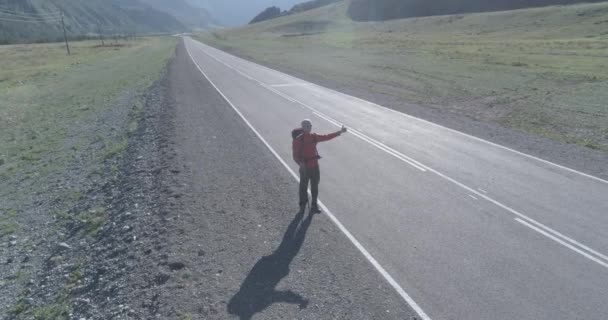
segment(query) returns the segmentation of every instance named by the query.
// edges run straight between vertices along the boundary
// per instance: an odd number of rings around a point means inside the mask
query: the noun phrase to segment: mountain
[[[313,0],[294,5],[288,12],[288,14],[293,14],[306,11],[311,10],[328,5],[334,3],[338,2],[343,0]]]
[[[432,1],[426,0],[352,0],[348,12],[349,16],[356,21],[374,21],[415,17],[466,13],[509,10],[554,5],[563,5],[579,3],[602,2],[606,0],[436,0]]]
[[[143,33],[164,33],[185,31],[189,29],[176,18],[168,13],[156,9],[137,0],[18,0],[0,0],[0,44],[7,43],[41,42],[62,40],[63,35],[60,21],[57,12],[63,12],[68,37],[77,38],[88,34],[101,32],[108,35],[112,34]]]
[[[266,9],[257,15],[251,20],[250,24],[272,19],[282,16],[284,14],[281,10],[280,8],[273,6]]]
[[[219,26],[219,24],[212,16],[207,9],[198,6],[194,6],[186,0],[138,0],[143,3],[159,11],[168,13],[179,20],[183,24],[187,27],[194,30],[201,29],[207,29]]]
[[[62,11],[64,15],[67,33],[70,38],[77,38],[101,32],[106,35],[115,34],[122,34],[169,33],[214,28],[219,24],[206,9],[193,6],[185,0],[0,0],[0,44],[8,43],[57,41],[62,40],[63,34],[57,12]]]
[[[209,11],[213,17],[217,18],[222,25],[229,26],[234,26],[245,25],[251,21],[255,16],[265,9],[274,6],[281,8],[290,8],[297,4],[306,1],[304,0],[188,0],[190,4],[203,8]]]
[[[266,9],[256,16],[253,19],[250,23],[251,24],[280,17],[285,15],[289,15],[311,10],[328,5],[334,3],[339,2],[344,0],[313,0],[294,5],[289,11],[284,11],[282,12],[280,8],[276,7],[270,7]]]

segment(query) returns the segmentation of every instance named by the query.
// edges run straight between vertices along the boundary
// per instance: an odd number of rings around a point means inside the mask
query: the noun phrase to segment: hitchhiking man
[[[293,144],[292,142],[293,152],[293,159],[299,166],[300,181],[299,186],[299,204],[301,209],[304,209],[308,202],[308,195],[307,191],[310,180],[312,198],[311,209],[310,213],[320,213],[317,202],[318,194],[318,187],[320,180],[319,159],[321,158],[318,154],[316,147],[317,143],[327,141],[339,136],[348,130],[343,126],[341,130],[327,135],[319,135],[315,133],[311,133],[312,125],[310,120],[302,120],[301,127],[292,131]]]

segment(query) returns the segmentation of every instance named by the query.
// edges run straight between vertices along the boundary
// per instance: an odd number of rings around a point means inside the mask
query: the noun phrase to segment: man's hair
[[[304,119],[303,121],[302,119],[301,126],[303,127],[306,125],[304,124],[312,125],[311,121],[308,119]]]

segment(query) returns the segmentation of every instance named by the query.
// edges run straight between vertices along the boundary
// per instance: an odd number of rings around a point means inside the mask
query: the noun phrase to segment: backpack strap
[[[300,138],[300,155],[304,162],[304,166],[305,164],[306,166],[307,160],[304,156],[304,133],[301,133],[299,137],[297,138]]]

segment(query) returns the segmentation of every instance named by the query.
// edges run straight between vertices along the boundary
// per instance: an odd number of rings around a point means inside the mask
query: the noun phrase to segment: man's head
[[[312,124],[310,120],[306,119],[301,122],[301,126],[304,132],[309,133],[310,133],[312,128]]]

